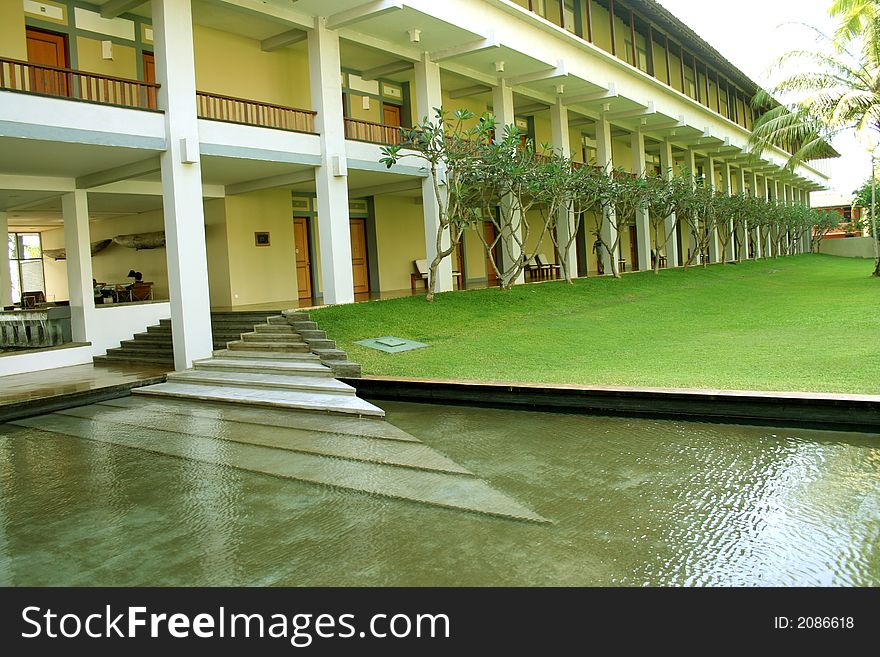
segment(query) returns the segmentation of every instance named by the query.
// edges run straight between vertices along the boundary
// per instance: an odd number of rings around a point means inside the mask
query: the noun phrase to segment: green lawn
[[[880,393],[880,280],[870,277],[871,262],[815,254],[732,265],[630,274],[617,281],[606,277],[577,280],[573,286],[558,282],[519,286],[508,292],[492,289],[442,294],[430,305],[422,296],[319,309],[312,313],[318,324],[362,365],[365,374],[449,379],[672,387]],[[386,335],[407,338],[431,344],[428,348],[400,354],[386,354],[353,344],[355,340]]]

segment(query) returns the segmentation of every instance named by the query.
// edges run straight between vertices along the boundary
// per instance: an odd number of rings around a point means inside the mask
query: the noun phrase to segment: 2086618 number
[[[854,617],[798,617],[796,627],[799,629],[852,629],[854,626]]]

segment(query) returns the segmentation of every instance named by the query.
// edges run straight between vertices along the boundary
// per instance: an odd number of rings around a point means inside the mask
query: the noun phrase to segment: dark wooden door
[[[648,269],[643,263],[639,263],[638,258],[638,248],[637,231],[636,226],[629,226],[630,248],[630,254],[631,270],[634,271],[644,269]]]
[[[383,104],[383,123],[388,126],[401,127],[401,111],[399,106],[388,104]]]
[[[350,219],[351,250],[354,287],[355,294],[367,293],[370,291],[368,257],[366,242],[366,219]]]
[[[28,63],[54,68],[32,68],[29,75],[30,88],[32,92],[58,96],[68,96],[70,87],[67,73],[55,70],[55,68],[67,68],[68,63],[66,38],[64,35],[32,29],[27,29],[26,34]]]
[[[309,299],[313,296],[311,282],[310,245],[308,220],[305,218],[294,218],[295,247],[296,257],[296,269],[298,293],[299,300]]]
[[[488,254],[486,258],[487,280],[487,286],[498,286],[498,278]],[[492,222],[484,222],[484,238],[487,244],[491,245],[495,241],[497,234],[495,226]],[[496,265],[501,265],[498,261],[498,249],[497,246],[491,251]]]
[[[153,53],[143,52],[143,82],[156,83],[155,60]],[[151,109],[156,109],[157,105],[156,90],[151,88],[146,91],[147,95],[147,106]]]

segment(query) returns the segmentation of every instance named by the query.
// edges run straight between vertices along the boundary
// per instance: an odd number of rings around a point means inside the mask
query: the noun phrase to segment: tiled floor
[[[85,364],[0,377],[0,407],[34,401],[38,399],[49,398],[119,386],[129,385],[141,381],[152,380],[167,373],[167,369],[159,366],[121,363],[110,365]]]

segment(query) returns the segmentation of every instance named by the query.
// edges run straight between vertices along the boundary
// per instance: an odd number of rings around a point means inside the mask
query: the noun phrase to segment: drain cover
[[[355,343],[366,347],[389,353],[399,353],[429,346],[427,344],[391,336],[382,337],[358,341]]]

